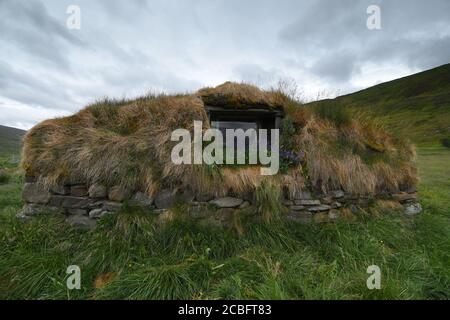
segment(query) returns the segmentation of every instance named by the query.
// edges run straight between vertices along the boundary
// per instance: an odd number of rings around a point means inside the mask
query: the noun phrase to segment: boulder
[[[107,196],[107,190],[105,186],[101,184],[95,183],[89,187],[88,193],[89,197],[94,198],[106,198]]]
[[[422,207],[420,203],[409,203],[405,205],[405,214],[409,216],[413,216],[418,214],[422,212]]]
[[[22,193],[22,197],[25,202],[44,204],[48,203],[50,199],[51,195],[52,194],[41,185],[37,183],[25,183],[23,189]]]
[[[218,198],[210,201],[210,203],[220,208],[234,208],[240,206],[243,202],[243,200],[239,198],[229,197],[225,197],[223,198]]]
[[[109,199],[113,201],[121,202],[126,200],[129,199],[130,195],[130,191],[126,188],[122,186],[114,186],[109,190],[108,197]]]

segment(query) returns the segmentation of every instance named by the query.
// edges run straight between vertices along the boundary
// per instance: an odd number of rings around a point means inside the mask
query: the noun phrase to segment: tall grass
[[[130,207],[116,216],[108,216],[102,219],[96,230],[82,232],[74,230],[61,219],[43,216],[24,223],[17,220],[14,216],[21,206],[19,181],[0,186],[0,299],[276,299],[448,299],[450,295],[450,220],[448,209],[450,201],[447,164],[450,154],[443,149],[420,152],[419,162],[424,178],[420,189],[424,213],[413,219],[404,216],[400,209],[385,203],[360,214],[354,222],[343,221],[331,224],[307,225],[274,220],[270,223],[242,220],[242,232],[200,224],[181,215],[163,227],[157,224],[156,214]],[[66,267],[73,264],[81,266],[82,290],[67,290],[66,285]],[[380,266],[382,274],[382,290],[367,290],[367,267],[373,264]],[[274,197],[270,185],[263,184],[259,199],[270,207]]]

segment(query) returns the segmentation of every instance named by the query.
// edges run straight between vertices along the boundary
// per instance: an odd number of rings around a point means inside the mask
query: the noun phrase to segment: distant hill
[[[350,94],[341,96],[334,99],[328,99],[310,103],[308,105],[346,106],[352,111],[364,111],[379,119],[390,129],[404,134],[417,144],[422,145],[436,144],[446,138],[450,138],[450,63],[436,68],[384,83]]]
[[[26,131],[10,127],[0,125],[0,154],[11,153],[17,153],[20,151],[22,138]]]

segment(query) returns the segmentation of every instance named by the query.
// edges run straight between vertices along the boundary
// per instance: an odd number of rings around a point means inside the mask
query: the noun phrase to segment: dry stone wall
[[[183,191],[167,189],[162,190],[153,198],[142,192],[132,192],[120,186],[107,187],[100,184],[89,185],[78,183],[61,185],[47,190],[32,177],[27,177],[24,185],[22,194],[25,205],[17,217],[27,219],[40,214],[63,214],[73,226],[90,228],[95,226],[97,220],[108,214],[114,214],[120,211],[126,203],[147,209],[154,214],[162,214],[176,203],[182,203],[187,204],[187,213],[195,219],[204,219],[210,222],[221,225],[227,225],[234,214],[239,211],[256,212],[256,204],[251,196],[241,198],[232,196],[216,198],[206,195],[195,196],[188,191]],[[344,207],[356,215],[361,208],[369,206],[371,202],[381,199],[395,201],[403,205],[405,214],[413,216],[420,213],[422,209],[416,191],[412,189],[394,194],[381,194],[374,198],[349,195],[341,190],[336,190],[323,194],[306,191],[301,192],[294,196],[287,196],[282,201],[286,219],[304,223],[321,222],[331,222],[341,218]]]

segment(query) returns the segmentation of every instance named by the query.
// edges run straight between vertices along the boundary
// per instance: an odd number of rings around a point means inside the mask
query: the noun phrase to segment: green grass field
[[[450,165],[450,150],[436,147],[419,150],[418,163],[422,178],[420,190],[424,212],[415,218],[409,218],[394,210],[382,209],[377,217],[360,214],[357,221],[328,224],[304,225],[291,223],[242,225],[244,233],[240,235],[233,231],[198,225],[180,218],[161,228],[156,228],[153,213],[130,209],[104,219],[96,230],[83,232],[73,230],[61,219],[45,216],[27,223],[19,222],[14,216],[22,205],[20,197],[21,177],[11,165],[8,170],[9,181],[0,185],[0,299],[250,299],[450,299]],[[66,267],[77,264],[81,269],[81,290],[66,289]],[[367,267],[373,264],[379,265],[382,274],[380,290],[370,290],[366,288]],[[6,158],[2,166],[9,164]]]

